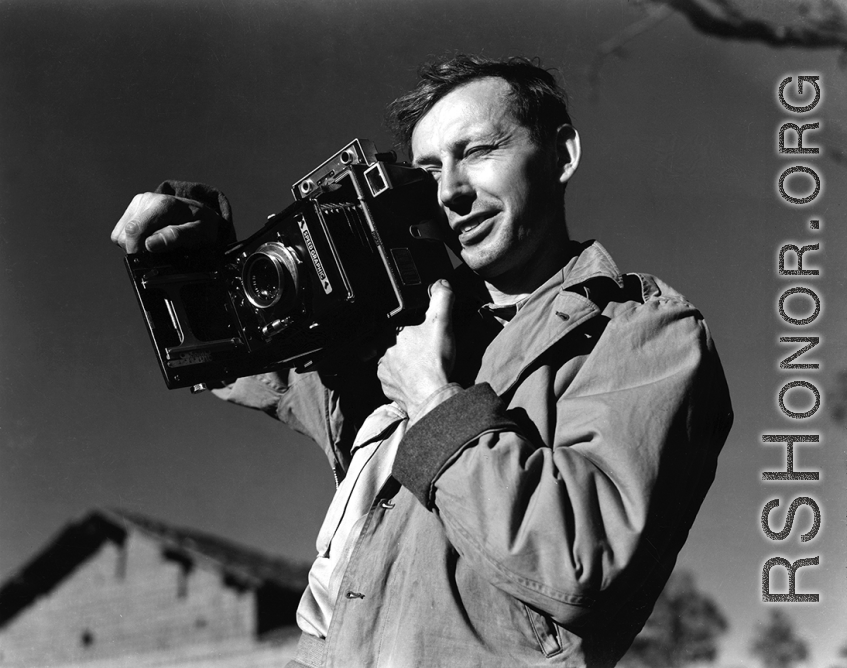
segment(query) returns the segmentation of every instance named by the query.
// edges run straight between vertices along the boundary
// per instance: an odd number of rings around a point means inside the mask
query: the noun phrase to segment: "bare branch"
[[[719,38],[761,42],[777,47],[793,46],[812,49],[833,48],[847,50],[847,17],[841,7],[833,2],[822,1],[819,5],[821,11],[814,15],[807,13],[799,17],[797,23],[783,24],[748,16],[729,0],[650,0],[651,2],[671,8],[684,15],[697,30]]]
[[[696,30],[718,38],[760,42],[776,47],[797,47],[809,49],[835,48],[840,50],[839,63],[841,67],[847,67],[847,13],[844,6],[833,0],[818,0],[818,4],[806,3],[798,5],[796,20],[786,23],[751,16],[740,8],[736,0],[639,0],[638,4],[646,8],[647,15],[627,27],[619,33],[599,46],[588,72],[588,77],[593,97],[596,93],[602,67],[609,55],[624,58],[624,45],[653,28],[675,11],[685,16]]]
[[[672,9],[668,7],[649,7],[647,15],[629,26],[613,37],[599,45],[588,74],[589,81],[592,87],[599,81],[600,71],[606,58],[610,56],[623,57],[623,46],[643,33],[651,29],[672,14]]]

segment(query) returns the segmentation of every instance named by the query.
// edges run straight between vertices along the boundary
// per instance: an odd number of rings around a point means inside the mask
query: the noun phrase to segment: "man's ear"
[[[557,130],[556,135],[557,169],[559,173],[559,179],[560,183],[565,184],[573,175],[579,163],[581,155],[581,144],[579,136],[575,128],[569,124],[563,124]]]

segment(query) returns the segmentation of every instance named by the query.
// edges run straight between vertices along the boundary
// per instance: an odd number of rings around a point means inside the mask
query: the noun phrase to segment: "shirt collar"
[[[526,297],[513,304],[499,306],[490,302],[482,305],[479,309],[480,315],[493,317],[503,325],[507,324],[517,313],[520,309],[530,298]]]

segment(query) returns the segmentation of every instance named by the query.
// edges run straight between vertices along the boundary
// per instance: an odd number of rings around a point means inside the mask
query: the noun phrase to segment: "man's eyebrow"
[[[425,155],[419,158],[412,155],[412,164],[417,167],[424,166],[437,166],[441,164],[441,160],[437,156],[433,155]]]

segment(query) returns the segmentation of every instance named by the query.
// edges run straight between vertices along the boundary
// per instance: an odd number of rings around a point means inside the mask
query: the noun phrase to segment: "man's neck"
[[[562,268],[574,254],[575,244],[568,239],[559,246],[560,252],[548,254],[546,258],[532,265],[518,275],[505,275],[484,281],[492,302],[496,306],[506,306],[518,303],[530,295],[539,287],[545,283],[554,273]]]

